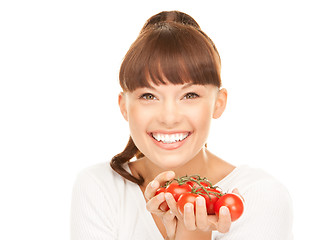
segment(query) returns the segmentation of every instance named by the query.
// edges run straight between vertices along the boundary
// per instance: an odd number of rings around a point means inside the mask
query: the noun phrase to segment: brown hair
[[[221,64],[219,54],[213,42],[200,28],[197,22],[190,16],[184,13],[177,11],[172,11],[168,12],[164,11],[151,17],[144,25],[139,35],[126,54],[120,68],[119,77],[120,84],[123,90],[131,92],[141,87],[149,87],[152,83],[156,85],[163,84],[167,84],[166,80],[172,84],[182,84],[190,82],[197,84],[205,85],[210,84],[221,88],[221,79],[220,74]],[[131,137],[130,137],[126,148],[120,153],[114,156],[110,164],[113,169],[125,178],[139,185],[143,184],[144,180],[143,176],[135,177],[123,168],[124,164],[134,157],[143,157],[143,154],[138,150]]]

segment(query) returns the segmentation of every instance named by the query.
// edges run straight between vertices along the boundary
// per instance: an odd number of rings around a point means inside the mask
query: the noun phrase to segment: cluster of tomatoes
[[[177,203],[178,210],[182,213],[184,212],[184,205],[188,203],[192,203],[195,207],[195,202],[197,197],[201,196],[205,198],[206,202],[207,215],[212,215],[216,214],[218,217],[221,206],[225,206],[229,209],[232,221],[237,220],[242,214],[244,209],[244,205],[243,201],[239,195],[232,193],[224,193],[218,189],[218,187],[212,185],[210,181],[197,175],[192,176],[184,176],[166,183],[165,185],[161,187],[156,191],[156,195],[162,192],[168,192],[172,194]],[[159,208],[164,211],[170,210],[166,202],[163,202]]]

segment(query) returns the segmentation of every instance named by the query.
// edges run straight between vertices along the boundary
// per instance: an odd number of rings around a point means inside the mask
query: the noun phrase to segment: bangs
[[[171,22],[162,22],[148,27],[142,31],[127,53],[121,65],[119,76],[120,84],[123,90],[132,92],[138,88],[170,83],[173,84],[180,84],[191,83],[203,85],[209,84],[221,87],[220,71],[221,67],[219,54],[211,40],[199,29],[182,24]]]

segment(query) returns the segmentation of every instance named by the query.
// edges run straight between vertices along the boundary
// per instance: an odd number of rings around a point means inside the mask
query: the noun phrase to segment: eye
[[[191,93],[187,93],[184,97],[184,99],[192,99],[200,97],[199,95],[193,92],[189,92]]]
[[[139,97],[140,99],[149,100],[156,100],[157,99],[153,94],[149,93],[145,93],[143,94]]]

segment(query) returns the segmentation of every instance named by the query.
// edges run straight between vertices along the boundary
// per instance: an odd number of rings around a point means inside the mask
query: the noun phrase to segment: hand
[[[166,182],[174,179],[175,175],[174,171],[167,171],[163,172],[156,176],[156,178],[148,184],[145,190],[144,195],[147,200],[147,204],[146,207],[149,212],[156,215],[160,217],[163,223],[166,230],[167,235],[166,239],[173,240],[175,237],[177,222],[176,216],[173,211],[169,210],[167,211],[163,211],[159,208],[161,204],[165,202],[165,196],[163,192],[155,196],[157,189]]]
[[[200,196],[196,198],[196,213],[194,210],[194,204],[190,203],[185,204],[184,209],[184,214],[180,213],[177,207],[176,202],[173,197],[170,193],[165,193],[165,198],[168,205],[170,209],[177,218],[179,222],[182,222],[183,224],[182,228],[188,231],[194,231],[199,230],[203,232],[210,232],[214,230],[218,230],[220,232],[225,233],[229,231],[231,223],[230,214],[228,208],[224,207],[221,208],[219,218],[215,215],[207,215],[206,203],[204,197]]]
[[[205,232],[211,233],[214,229],[222,233],[226,233],[229,231],[231,224],[231,219],[229,211],[227,207],[221,207],[219,217],[215,215],[207,215],[206,203],[204,198],[201,196],[197,197],[196,202],[196,213],[194,213],[194,204],[190,203],[185,204],[184,209],[184,214],[181,214],[177,208],[176,202],[173,197],[170,193],[165,193],[165,198],[171,211],[174,213],[178,220],[178,226],[183,222],[182,226],[178,227],[178,231],[182,229],[192,232],[191,234],[196,236],[200,239],[202,238],[199,236]],[[237,189],[233,189],[233,193],[240,195]],[[182,239],[186,237],[185,233],[183,233],[181,238]]]

